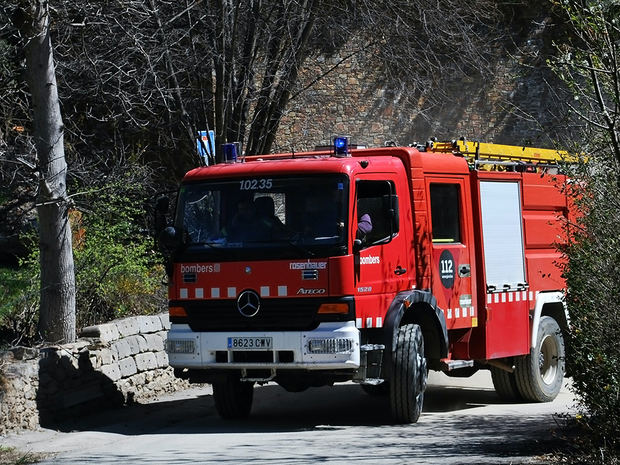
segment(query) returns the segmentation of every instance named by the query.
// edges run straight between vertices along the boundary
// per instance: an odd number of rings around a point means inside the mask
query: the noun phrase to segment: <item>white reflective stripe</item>
[[[509,293],[508,294],[508,301],[511,302],[513,301],[513,293],[511,292]]]
[[[381,317],[377,317],[376,320],[376,327],[378,328],[382,327],[382,319]]]
[[[233,298],[236,297],[237,294],[236,287],[228,287],[227,291],[227,295],[229,298]]]
[[[452,309],[449,308],[448,310],[448,314],[447,314],[448,319],[452,319]]]
[[[494,301],[495,303],[499,303],[499,294],[494,294]]]
[[[260,296],[263,297],[268,297],[270,293],[270,291],[269,286],[261,286],[260,289]]]
[[[278,296],[286,296],[287,294],[287,286],[278,286]]]
[[[358,328],[362,328],[362,318],[356,318],[356,327]]]
[[[211,288],[211,297],[214,298],[219,298],[220,296],[220,289],[218,288]]]
[[[522,300],[525,301],[527,300],[527,291],[522,291]]]
[[[371,317],[367,317],[366,320],[366,327],[368,328],[370,328],[374,327],[372,325],[372,319]]]
[[[487,294],[487,302],[488,304],[492,303],[493,295],[491,294]]]
[[[515,301],[518,302],[520,301],[520,294],[521,296],[520,292],[516,292],[515,295]]]
[[[529,293],[529,300],[533,300],[534,298],[533,293],[531,290]]]
[[[188,289],[186,288],[181,288],[180,291],[180,299],[187,299],[188,297]]]
[[[502,303],[505,303],[506,301],[506,293],[502,293],[501,295],[501,299]]]
[[[203,292],[203,288],[196,288],[195,291],[195,297],[200,299],[204,297]]]
[[[459,318],[460,316],[460,310],[457,306],[457,308],[455,308],[455,318]]]
[[[470,307],[470,316],[473,317],[475,312],[474,309],[474,307]]]

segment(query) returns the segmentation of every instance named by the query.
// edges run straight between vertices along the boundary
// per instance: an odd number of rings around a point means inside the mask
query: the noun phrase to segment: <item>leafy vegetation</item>
[[[617,339],[620,332],[620,314],[617,310],[620,294],[620,7],[617,1],[597,0],[563,0],[554,4],[568,30],[568,41],[557,44],[558,54],[551,64],[572,94],[568,109],[582,129],[576,150],[587,153],[590,161],[576,171],[572,185],[568,187],[580,213],[573,227],[573,240],[565,249],[568,259],[565,271],[569,292],[567,298],[572,326],[568,339],[569,350],[567,363],[582,410],[577,417],[583,433],[580,438],[584,462],[607,464],[620,462],[620,346]]]
[[[25,263],[18,268],[0,268],[0,346],[6,343],[20,344],[34,339],[37,320],[38,306],[38,269]]]
[[[149,230],[148,201],[153,191],[151,178],[153,173],[148,169],[129,162],[106,168],[106,175],[101,172],[92,173],[99,168],[91,167],[88,177],[84,171],[77,170],[85,178],[94,179],[88,187],[79,179],[73,178],[73,191],[79,194],[74,197],[76,203],[69,215],[73,232],[73,246],[77,291],[76,299],[78,327],[99,323],[124,316],[160,312],[165,308],[165,287],[161,284],[165,275],[160,257],[153,249],[153,239]],[[21,261],[18,268],[0,268],[0,343],[32,343],[38,340],[37,327],[39,292],[39,257],[37,248],[33,247],[29,257]]]
[[[86,195],[88,204],[93,207],[89,213],[74,216],[75,241],[74,250],[76,268],[78,320],[82,326],[134,314],[152,313],[163,309],[163,282],[164,272],[160,257],[153,250],[153,239],[147,232],[144,224],[140,228],[140,222],[144,222],[144,204],[141,198],[143,186],[130,184],[125,186],[122,179],[105,187],[103,192],[93,192]]]
[[[581,439],[582,452],[593,455],[588,459],[589,463],[614,463],[620,451],[620,439],[617,433],[620,428],[620,347],[617,338],[620,333],[620,315],[617,310],[620,292],[620,192],[616,175],[603,161],[592,161],[582,184],[572,185],[572,190],[581,215],[573,228],[574,240],[566,249],[568,260],[565,273],[570,291],[567,298],[572,326],[568,340],[570,350],[567,359],[567,366],[572,376],[573,388],[580,401],[581,411],[577,416],[578,423],[583,429]]]

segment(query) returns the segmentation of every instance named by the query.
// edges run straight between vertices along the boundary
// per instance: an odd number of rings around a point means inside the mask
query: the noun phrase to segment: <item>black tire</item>
[[[417,422],[423,407],[424,392],[426,388],[427,376],[427,367],[424,355],[424,343],[421,329],[418,325],[408,324],[399,328],[396,347],[392,364],[392,377],[390,381],[390,401],[392,417],[396,423],[413,423]]]
[[[509,402],[519,402],[523,400],[523,398],[517,386],[515,372],[511,373],[493,366],[490,368],[493,384],[498,395],[503,400]]]
[[[366,385],[362,384],[361,387],[364,391],[366,393],[371,396],[376,397],[383,397],[389,395],[390,391],[389,384],[386,380],[382,383],[377,385]]]
[[[515,361],[515,371],[517,388],[525,400],[536,402],[550,402],[556,398],[561,389],[565,373],[565,346],[563,337],[558,324],[552,317],[543,316],[540,320],[536,345],[527,356],[517,357]]]
[[[249,414],[251,410],[253,399],[253,382],[241,382],[238,378],[231,376],[227,376],[224,380],[213,383],[213,395],[216,409],[219,415],[225,419],[235,419],[246,418]]]

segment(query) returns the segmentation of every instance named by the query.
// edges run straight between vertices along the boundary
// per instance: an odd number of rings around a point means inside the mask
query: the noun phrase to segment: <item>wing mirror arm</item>
[[[363,244],[362,240],[360,239],[355,239],[353,242],[353,251],[354,253],[358,253],[361,251]]]

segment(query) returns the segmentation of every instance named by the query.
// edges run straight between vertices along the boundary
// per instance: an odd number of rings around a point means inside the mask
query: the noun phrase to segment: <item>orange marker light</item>
[[[169,316],[172,317],[186,317],[188,316],[184,308],[185,307],[169,307]]]
[[[320,314],[347,314],[349,311],[349,305],[345,303],[325,303],[320,306],[318,312]]]

